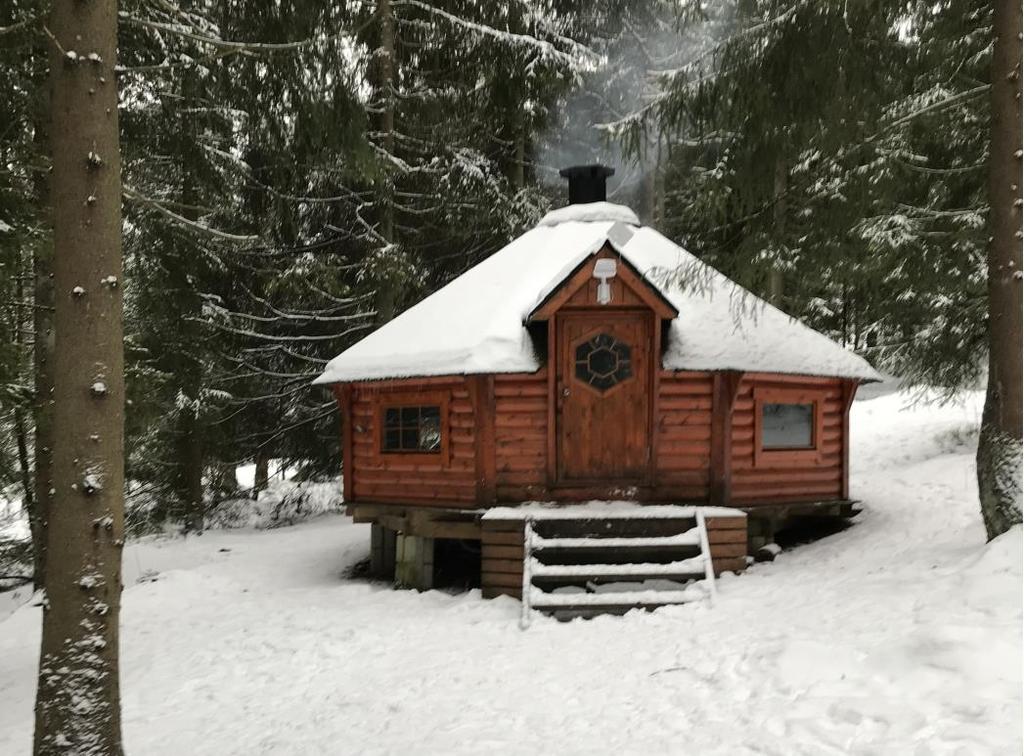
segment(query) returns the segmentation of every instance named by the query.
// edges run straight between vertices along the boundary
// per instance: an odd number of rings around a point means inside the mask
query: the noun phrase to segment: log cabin
[[[596,557],[590,548],[554,562],[576,564],[560,582],[588,592],[602,574],[584,575],[578,563],[596,560],[609,580],[638,575],[637,562],[650,567],[643,580],[665,577],[685,554],[665,547],[682,536],[701,512],[716,573],[743,570],[751,553],[792,516],[852,514],[849,489],[849,409],[859,384],[880,379],[867,362],[746,291],[650,227],[642,226],[631,209],[605,201],[608,167],[578,166],[561,172],[569,181],[569,206],[549,212],[533,229],[331,360],[315,383],[332,387],[341,413],[344,500],[355,521],[371,523],[371,570],[421,590],[438,584],[455,557],[469,555],[468,583],[482,587],[484,596],[523,595],[524,533],[528,523],[535,538],[609,537]],[[628,554],[628,537],[641,539]]]

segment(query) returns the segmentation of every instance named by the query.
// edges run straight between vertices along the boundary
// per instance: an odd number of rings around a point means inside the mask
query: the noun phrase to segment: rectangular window
[[[412,406],[388,407],[384,409],[382,444],[382,451],[389,453],[415,453],[436,454],[441,452],[441,411],[438,405]]]
[[[815,389],[780,387],[755,387],[753,392],[754,398],[754,467],[771,468],[794,466],[812,467],[819,465],[821,439],[823,431],[822,411],[825,392]]]
[[[760,406],[762,411],[761,424],[761,447],[766,450],[779,449],[814,449],[814,413],[815,407],[813,403],[765,403]]]

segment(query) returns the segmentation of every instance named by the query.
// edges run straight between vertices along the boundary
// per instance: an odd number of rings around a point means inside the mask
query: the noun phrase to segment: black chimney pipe
[[[606,179],[615,173],[613,168],[599,164],[591,164],[566,167],[559,171],[560,176],[569,180],[569,204],[579,204],[606,201]]]

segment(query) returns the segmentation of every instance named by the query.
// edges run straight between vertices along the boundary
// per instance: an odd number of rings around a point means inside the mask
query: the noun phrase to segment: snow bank
[[[565,207],[546,216],[544,222],[333,359],[315,383],[421,376],[486,373],[535,372],[542,363],[523,324],[539,302],[607,241],[671,301],[681,314],[673,321],[662,366],[674,370],[743,370],[880,380],[880,376],[866,361],[749,293],[654,230],[635,226],[636,218],[630,209],[605,203]]]
[[[256,500],[247,497],[223,501],[214,507],[208,514],[206,519],[208,528],[249,528],[262,529],[293,525],[298,522],[329,513],[339,513],[343,507],[341,480],[333,480],[325,482],[297,482],[289,480],[272,479]]]

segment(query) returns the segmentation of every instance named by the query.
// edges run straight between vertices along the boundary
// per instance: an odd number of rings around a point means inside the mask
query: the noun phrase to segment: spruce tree
[[[54,383],[54,418],[53,497],[47,524],[48,552],[36,712],[35,753],[121,754],[118,641],[123,533],[123,487],[124,375],[122,329],[121,191],[116,65],[117,49],[117,5],[111,0],[82,4],[75,0],[56,0],[49,22],[52,129],[55,320]]]

